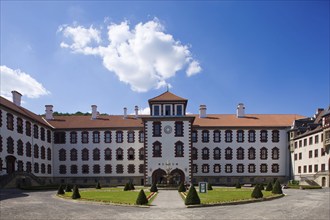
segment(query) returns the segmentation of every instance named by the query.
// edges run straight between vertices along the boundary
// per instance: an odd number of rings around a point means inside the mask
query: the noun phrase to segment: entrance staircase
[[[31,173],[25,172],[21,172],[17,171],[12,173],[11,174],[0,176],[0,188],[12,188],[24,186],[39,185],[43,185],[46,183],[45,182],[33,174]]]

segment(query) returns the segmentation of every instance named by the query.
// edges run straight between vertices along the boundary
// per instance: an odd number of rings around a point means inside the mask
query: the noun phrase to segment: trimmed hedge
[[[200,199],[194,186],[192,185],[189,190],[187,196],[185,200],[185,205],[190,205],[201,204]]]
[[[100,182],[97,182],[96,187],[96,189],[101,189],[101,187]]]
[[[65,188],[65,192],[72,192],[72,188],[71,185],[67,184]]]
[[[183,182],[181,182],[178,188],[178,192],[186,192],[186,189]]]
[[[137,198],[136,203],[138,205],[146,205],[148,204],[148,200],[143,190],[144,189],[141,189]]]
[[[135,190],[134,184],[131,182],[129,182],[129,190]]]
[[[272,192],[274,194],[283,194],[283,192],[280,184],[279,181],[276,181],[273,187]]]
[[[124,191],[129,191],[130,189],[129,183],[126,183],[124,189]]]
[[[238,181],[235,186],[236,190],[237,189],[241,188],[241,185]]]
[[[252,198],[263,198],[263,194],[258,184],[257,184],[254,189],[251,195]]]
[[[264,185],[262,184],[258,184],[260,189],[261,190],[265,190]]]
[[[208,190],[213,190],[213,188],[211,184],[209,183],[208,182],[207,189]]]
[[[267,185],[265,192],[266,191],[272,191],[273,190],[273,186],[271,182],[270,181]]]
[[[64,190],[62,185],[60,185],[58,189],[57,194],[61,195],[65,194]]]
[[[150,192],[158,192],[158,187],[157,189],[156,183],[153,183],[150,189]]]
[[[81,198],[78,187],[76,184],[73,188],[72,199],[77,199]]]

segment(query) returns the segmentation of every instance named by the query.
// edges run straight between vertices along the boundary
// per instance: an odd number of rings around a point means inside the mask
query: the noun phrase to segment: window
[[[39,137],[39,129],[37,125],[34,125],[33,128],[34,138],[38,139]]]
[[[218,130],[214,130],[213,133],[213,140],[215,143],[219,143],[221,140],[221,132]]]
[[[62,174],[66,174],[66,166],[64,165],[60,165],[59,168],[59,173]]]
[[[209,131],[207,130],[203,130],[202,133],[202,142],[206,143],[209,142]]]
[[[315,149],[314,152],[314,157],[317,158],[318,156],[318,149]]]
[[[153,157],[162,157],[162,147],[160,142],[157,141],[153,143]]]
[[[70,143],[72,144],[76,144],[77,142],[77,132],[70,132]]]
[[[52,173],[52,169],[51,165],[48,164],[47,167],[47,174],[51,174]]]
[[[302,140],[299,140],[299,148],[303,147],[302,146]]]
[[[220,148],[216,147],[215,149],[214,147],[213,154],[213,159],[216,160],[220,160],[221,158],[221,152]]]
[[[139,150],[139,160],[144,160],[144,149],[142,146]]]
[[[317,134],[314,139],[315,144],[319,143],[319,136]]]
[[[307,165],[304,165],[303,168],[303,172],[306,173],[307,173]]]
[[[198,140],[197,136],[197,132],[198,131],[194,130],[192,132],[192,142],[196,143]]]
[[[140,164],[139,167],[139,173],[142,174],[144,173],[144,168],[145,170],[144,165],[145,164]]]
[[[62,148],[62,149],[59,150],[59,161],[65,161],[66,159],[66,150]]]
[[[107,143],[111,143],[112,139],[111,138],[111,131],[105,131],[104,134],[104,142]]]
[[[233,156],[232,155],[232,149],[229,147],[228,146],[225,150],[225,159],[228,160],[232,160]]]
[[[123,132],[121,131],[116,131],[116,142],[119,143],[123,143]]]
[[[3,139],[1,135],[0,136],[0,152],[2,152],[3,148]],[[0,110],[0,112],[1,112],[1,111]]]
[[[124,170],[123,167],[123,165],[119,164],[116,166],[116,173],[118,174],[122,174]]]
[[[321,164],[321,171],[325,171],[325,164]]]
[[[34,147],[34,158],[39,158],[39,148],[37,144],[35,144]]]
[[[307,146],[307,139],[305,137],[304,142],[304,146]]]
[[[299,155],[295,154],[294,155],[294,160],[296,161],[298,157],[297,156]]]
[[[135,173],[135,165],[133,164],[129,164],[128,167],[128,173]]]
[[[263,143],[268,141],[268,135],[267,130],[261,130],[260,135],[260,142],[264,142]]]
[[[308,168],[308,172],[310,173],[314,172],[312,170],[312,165],[309,165]]]
[[[41,157],[40,155],[41,159],[45,159],[46,155],[46,152],[44,151],[46,151],[44,146],[41,146]],[[23,143],[22,144],[23,146]]]
[[[2,111],[0,109],[0,127],[2,127]],[[0,167],[2,171],[2,166],[0,166]],[[1,160],[0,159],[0,161],[1,161]]]
[[[46,168],[44,163],[42,163],[41,166],[41,173],[44,174],[46,173]],[[22,163],[22,165],[23,165],[23,164]]]
[[[251,173],[255,173],[255,164],[249,164],[248,167],[248,172]]]
[[[139,143],[144,143],[144,132],[143,131],[139,131]]]
[[[232,131],[230,130],[226,130],[225,133],[225,142],[229,143],[232,142]]]
[[[32,165],[31,162],[27,162],[26,165],[26,172],[31,173],[32,169]]]
[[[17,132],[22,134],[23,132],[23,120],[22,119],[18,117],[17,120]]]
[[[298,166],[298,173],[301,173],[301,166]]]
[[[94,165],[93,166],[93,173],[95,174],[99,174],[100,172],[100,165],[96,164]]]
[[[193,164],[192,167],[192,171],[193,173],[197,173],[198,171],[197,165],[195,164]]]
[[[209,173],[209,165],[207,164],[203,164],[202,167],[202,173]]]
[[[160,114],[160,106],[159,105],[155,105],[153,106],[154,110],[153,112],[154,114],[152,115],[156,116],[159,116]]]
[[[8,113],[7,114],[7,129],[10,130],[14,130],[14,119],[12,114]]]
[[[119,160],[123,160],[123,149],[122,148],[118,148],[116,151],[116,159]]]
[[[77,161],[78,155],[77,154],[77,150],[73,148],[73,149],[70,150],[70,160],[73,161]]]
[[[89,172],[89,166],[87,164],[83,164],[85,165],[82,165],[82,174],[88,174]]]
[[[93,134],[93,143],[99,143],[100,141],[100,132],[98,131],[94,131]]]
[[[40,129],[40,139],[43,141],[45,141],[45,130],[42,126]]]
[[[198,152],[197,148],[193,147],[192,146],[191,157],[192,160],[197,160],[198,158]]]
[[[182,137],[184,133],[183,132],[183,122],[181,122],[177,121],[176,123],[175,121],[175,136],[177,137],[179,137],[177,136]]]
[[[51,131],[49,130],[47,130],[47,142],[50,143],[51,143]]]
[[[106,164],[108,165],[105,165],[104,170],[106,171],[103,171],[107,174],[111,174],[112,172],[112,166],[110,164]]]
[[[160,137],[161,135],[161,123],[159,122],[153,122],[153,136],[156,137]]]
[[[17,143],[17,154],[21,156],[23,155],[23,142],[20,140],[18,140]]]
[[[66,141],[65,132],[54,132],[54,143],[57,144],[64,144]]]
[[[32,153],[32,151],[31,147],[32,147],[30,143],[28,141],[26,144],[26,155],[27,157],[31,157]]]
[[[39,164],[38,163],[34,163],[34,173],[39,173]]]
[[[175,157],[183,157],[184,155],[184,150],[183,143],[180,141],[179,141],[175,143]]]
[[[297,141],[295,141],[294,144],[295,150],[297,147]]]
[[[170,116],[171,114],[171,105],[165,105],[165,116]]]
[[[237,164],[236,171],[237,169],[237,173],[244,173],[244,165],[242,164]]]
[[[86,131],[84,131],[80,134],[82,135],[81,139],[82,137],[82,143],[88,143],[89,141],[89,133]]]
[[[129,148],[128,151],[128,155],[127,156],[128,160],[134,160],[135,158],[135,150],[133,148]]]
[[[208,160],[209,158],[209,149],[205,147],[205,148],[202,149],[202,160]]]
[[[302,160],[302,153],[299,153],[299,160]]]
[[[312,158],[313,152],[311,149],[309,152],[309,158]]]
[[[268,152],[267,148],[263,147],[260,149],[260,159],[265,160],[267,160],[268,156]]]
[[[321,156],[325,156],[325,149],[323,148],[321,148]]]
[[[244,149],[241,147],[237,149],[236,156],[237,156],[237,160],[244,160]]]
[[[213,169],[214,173],[220,173],[221,171],[221,165],[219,164],[214,164],[214,165]]]
[[[310,137],[309,140],[309,145],[312,145],[313,143],[313,137]]]
[[[20,159],[18,162],[17,160],[17,169],[19,172],[23,172],[23,163]]]
[[[277,130],[273,130],[272,133],[272,142],[276,143],[279,142],[279,131]]]
[[[261,164],[260,167],[260,172],[263,173],[267,173],[268,168],[267,165],[268,164]]]
[[[128,131],[127,133],[127,137],[128,143],[134,143],[135,138],[134,131]]]
[[[31,123],[28,121],[25,122],[25,127],[26,131],[25,131],[27,136],[31,136]]]
[[[111,160],[112,158],[112,152],[110,148],[106,148],[104,151],[104,160]]]
[[[255,130],[249,130],[248,135],[248,141],[251,143],[255,142]]]
[[[225,172],[228,173],[232,173],[232,164],[226,164],[225,167]]]
[[[278,160],[279,158],[279,148],[275,147],[273,148],[272,149],[272,159],[274,160]]]
[[[314,172],[318,172],[318,164],[315,164],[314,167]]]
[[[182,105],[176,105],[176,115],[178,116],[182,116],[183,114],[183,109]]]
[[[237,133],[237,142],[242,143],[240,142],[244,142],[244,131],[242,130],[238,130]]]
[[[252,147],[248,149],[248,159],[251,160],[255,160],[256,156],[256,152],[255,148]]]
[[[77,165],[71,165],[70,170],[71,174],[77,174],[78,173],[78,169]]]
[[[279,164],[272,164],[272,168],[270,169],[272,169],[272,173],[279,173]]]
[[[82,160],[84,161],[88,161],[89,159],[89,150],[85,148],[82,150]]]
[[[93,149],[93,160],[95,161],[99,161],[100,159],[100,150],[98,148],[94,148],[96,149]]]

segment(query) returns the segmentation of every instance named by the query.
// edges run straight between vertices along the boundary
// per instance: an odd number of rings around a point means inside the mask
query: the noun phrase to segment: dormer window
[[[154,107],[153,111],[153,115],[156,116],[160,116],[160,107],[161,106],[157,105],[152,106]]]
[[[176,105],[176,115],[178,116],[182,116],[183,114],[183,106],[181,105]]]
[[[165,109],[164,113],[165,111],[165,116],[170,116],[171,114],[171,105],[165,105]]]

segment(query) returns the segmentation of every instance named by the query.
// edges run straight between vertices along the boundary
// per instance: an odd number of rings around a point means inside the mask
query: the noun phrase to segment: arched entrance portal
[[[7,156],[6,159],[7,174],[10,174],[14,172],[15,170],[15,163],[16,159],[15,157],[10,155],[11,156]]]
[[[161,169],[158,169],[154,171],[152,175],[152,183],[161,184],[166,184],[167,181],[166,180],[165,175],[166,177],[166,173],[165,171]]]
[[[178,185],[182,182],[184,183],[185,181],[185,175],[183,171],[177,168],[171,171],[172,178],[171,183],[171,184]]]

